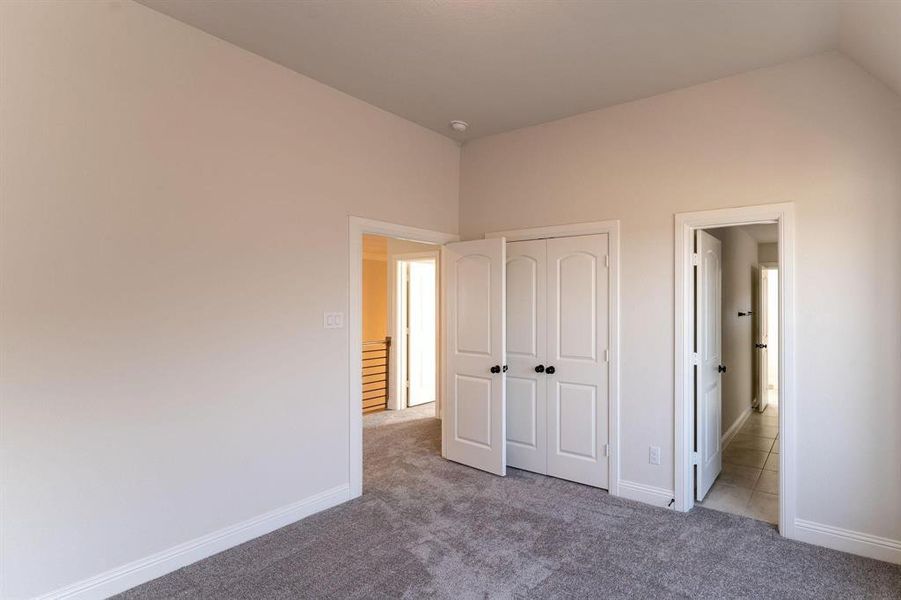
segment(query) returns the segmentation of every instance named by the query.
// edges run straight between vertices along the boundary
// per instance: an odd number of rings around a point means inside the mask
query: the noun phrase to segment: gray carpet
[[[423,416],[430,406],[400,413],[382,413],[364,418],[364,496],[145,584],[120,596],[131,599],[161,598],[260,599],[313,598],[722,598],[901,598],[901,567],[782,539],[770,524],[702,508],[684,515],[609,496],[600,490],[515,470],[502,479],[440,459],[439,421]]]

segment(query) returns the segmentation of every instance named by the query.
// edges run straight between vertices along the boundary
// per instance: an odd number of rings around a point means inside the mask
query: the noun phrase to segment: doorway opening
[[[350,354],[348,358],[349,416],[349,485],[351,498],[361,496],[363,488],[363,440],[364,420],[367,427],[385,427],[410,419],[431,420],[440,429],[438,418],[440,414],[442,373],[439,366],[442,355],[438,333],[441,316],[439,263],[441,245],[458,240],[457,235],[355,217],[349,217],[349,280],[348,333]],[[389,439],[379,433],[379,439]]]
[[[700,506],[778,524],[778,386],[771,385],[770,372],[778,368],[777,345],[769,343],[779,313],[775,262],[762,263],[761,256],[768,258],[768,245],[778,245],[778,225],[772,223],[728,227],[696,229],[694,244],[698,264],[694,265],[695,311],[694,346],[699,359],[694,372],[695,388],[695,450],[698,454],[694,477],[695,499]]]
[[[779,349],[778,342],[779,286],[778,261],[760,262],[758,282],[758,302],[759,310],[756,323],[757,342],[755,348],[756,403],[755,407],[758,412],[764,413],[769,409],[771,414],[777,414],[779,401],[778,376],[779,361],[778,356]]]
[[[439,325],[438,276],[439,250],[433,245],[366,233],[363,237],[362,274],[362,389],[361,398],[363,415],[384,411],[398,411],[419,406],[423,407],[417,414],[437,416],[438,392],[438,329]]]
[[[795,507],[793,367],[794,362],[793,271],[793,205],[783,204],[676,215],[676,362],[675,385],[676,415],[676,509],[689,510],[695,505],[746,516],[776,525],[784,536],[793,537]]]
[[[397,345],[397,370],[398,380],[396,409],[403,409],[430,404],[437,407],[438,389],[438,335],[439,323],[438,282],[439,253],[436,249],[422,252],[397,254],[392,256],[392,263],[389,267],[393,271],[396,283],[393,306]]]

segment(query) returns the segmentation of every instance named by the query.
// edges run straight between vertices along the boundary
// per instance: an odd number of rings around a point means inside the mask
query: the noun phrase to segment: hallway
[[[778,524],[779,462],[778,407],[771,403],[762,414],[754,410],[745,423],[724,449],[722,471],[705,498],[698,506],[753,518],[773,524]]]

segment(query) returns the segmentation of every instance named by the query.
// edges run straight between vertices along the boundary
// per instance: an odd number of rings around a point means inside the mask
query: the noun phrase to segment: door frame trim
[[[697,229],[775,222],[779,227],[779,292],[780,298],[779,327],[779,384],[780,388],[779,427],[780,448],[779,531],[784,537],[796,539],[795,525],[797,496],[796,445],[796,417],[797,403],[795,359],[796,339],[795,305],[795,220],[794,203],[785,203],[680,213],[674,215],[674,305],[675,352],[674,371],[674,410],[675,422],[674,437],[675,509],[684,512],[694,507],[692,458],[693,416],[691,365],[692,297],[692,278],[691,261],[693,232]]]
[[[348,409],[349,413],[348,428],[348,476],[351,499],[362,495],[363,482],[363,469],[362,412],[360,402],[362,394],[362,286],[363,234],[381,235],[387,237],[440,245],[459,240],[459,235],[352,216],[348,216],[348,309],[347,328],[348,350]],[[439,358],[439,386],[444,377],[443,363]]]
[[[609,277],[608,304],[609,336],[608,343],[609,354],[608,407],[609,422],[608,429],[608,470],[609,474],[608,493],[615,496],[620,496],[620,351],[620,220],[608,220],[606,221],[577,223],[491,232],[484,234],[485,238],[506,238],[507,242],[545,239],[600,234],[608,234]]]

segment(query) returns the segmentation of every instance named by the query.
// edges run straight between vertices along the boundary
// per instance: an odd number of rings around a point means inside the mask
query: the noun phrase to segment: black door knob
[[[767,348],[767,344],[757,343],[755,344],[755,348],[762,349]]]
[[[724,373],[727,371],[727,367],[724,365],[719,365],[717,368],[718,372],[720,373]]]
[[[493,373],[499,373],[501,372],[501,368],[499,365],[495,365],[490,368],[490,372]]]
[[[549,366],[545,368],[545,373],[550,375],[554,374],[556,370],[554,366]]]
[[[534,368],[535,372],[539,373],[543,373],[545,370],[545,369],[544,365],[539,364]]]

